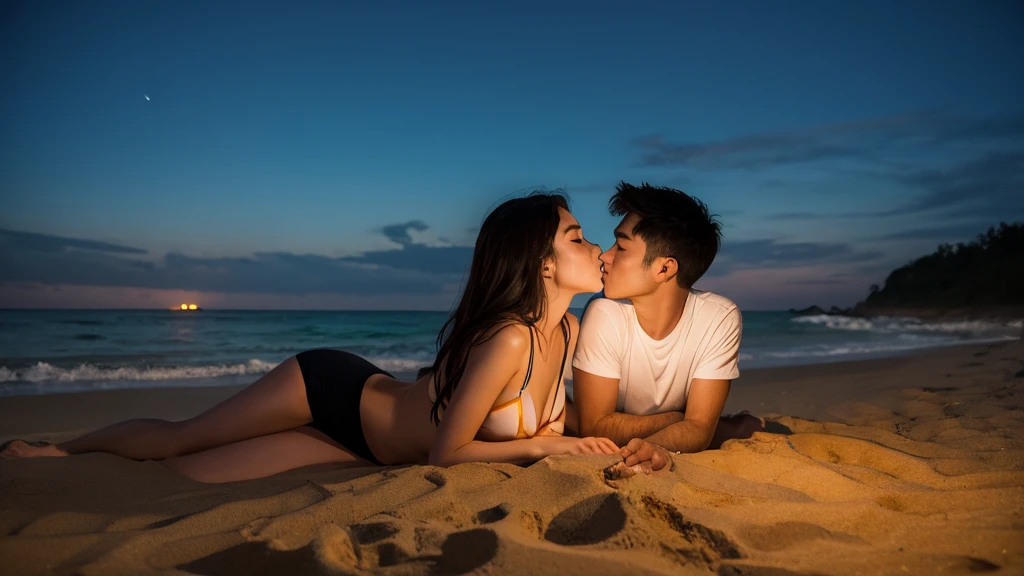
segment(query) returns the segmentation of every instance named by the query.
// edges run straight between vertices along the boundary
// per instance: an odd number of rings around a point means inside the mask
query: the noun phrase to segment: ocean
[[[0,396],[32,395],[121,388],[234,385],[250,383],[288,357],[306,349],[326,347],[344,349],[363,356],[401,378],[411,378],[419,368],[432,363],[437,333],[447,316],[447,312],[337,311],[245,311],[203,310],[194,312],[133,310],[0,310]],[[904,318],[861,319],[838,316],[795,317],[780,311],[745,311],[740,368],[831,362],[901,354],[917,349],[965,343],[1019,339],[1021,323],[955,322],[932,324]]]

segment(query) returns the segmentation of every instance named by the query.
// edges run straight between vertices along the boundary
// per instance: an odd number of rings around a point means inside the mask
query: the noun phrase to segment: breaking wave
[[[960,321],[928,322],[913,318],[897,317],[877,317],[869,319],[834,315],[815,315],[792,318],[793,323],[810,324],[832,329],[852,331],[864,331],[884,334],[917,333],[981,335],[1012,335],[1013,331],[1019,331],[1021,327],[1021,320],[1009,322],[981,321]]]
[[[4,366],[0,368],[0,382],[62,382],[122,380],[139,381],[180,380],[214,378],[236,375],[254,375],[269,372],[276,364],[257,359],[251,359],[244,363],[223,365],[158,367],[117,367],[107,368],[85,363],[72,368],[60,368],[45,362],[40,362],[25,368],[12,370]]]

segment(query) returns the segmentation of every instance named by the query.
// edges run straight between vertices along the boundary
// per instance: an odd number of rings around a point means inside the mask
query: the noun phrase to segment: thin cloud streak
[[[65,252],[69,250],[85,250],[97,252],[116,254],[147,254],[146,250],[99,241],[69,238],[37,233],[33,233],[0,229],[0,251],[15,250],[28,250],[45,253],[52,253]]]
[[[464,247],[434,247],[408,243],[398,250],[370,252],[361,256],[331,257],[312,254],[277,253],[256,253],[248,257],[197,257],[173,252],[155,260],[138,260],[124,255],[145,254],[145,250],[123,246],[23,232],[5,233],[0,258],[0,282],[109,286],[225,292],[254,292],[277,294],[342,293],[355,294],[439,293],[459,284],[472,249]],[[68,249],[87,247],[94,249]]]
[[[781,242],[775,239],[757,239],[727,243],[707,273],[711,276],[725,276],[742,269],[754,269],[769,268],[778,269],[802,267],[818,264],[851,264],[875,261],[885,256],[879,251],[857,251],[852,245],[844,243],[792,242]]]
[[[888,165],[887,150],[898,143],[929,148],[972,141],[991,141],[1007,139],[1019,143],[1024,134],[1024,115],[1005,118],[972,118],[952,116],[938,110],[917,114],[839,123],[780,133],[752,134],[724,140],[683,144],[670,142],[662,133],[637,137],[630,143],[640,154],[639,166],[656,167],[678,166],[709,169],[761,169],[785,165],[836,159],[851,160],[869,160]]]

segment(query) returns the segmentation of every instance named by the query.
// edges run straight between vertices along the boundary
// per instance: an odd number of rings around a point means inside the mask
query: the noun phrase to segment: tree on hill
[[[1008,224],[1004,222],[997,228],[993,227],[970,243],[942,244],[935,253],[920,258],[890,273],[881,289],[874,287],[864,303],[870,306],[915,307],[955,307],[985,305],[1024,305],[1024,223]]]

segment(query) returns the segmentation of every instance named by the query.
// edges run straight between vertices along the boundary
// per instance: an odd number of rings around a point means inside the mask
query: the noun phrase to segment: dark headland
[[[978,319],[1007,320],[1024,318],[1024,223],[1002,224],[992,227],[970,243],[941,244],[937,250],[890,272],[882,287],[873,284],[866,299],[849,308],[832,307],[827,310],[814,306],[789,312],[799,315],[815,315],[824,314],[871,318],[881,316],[911,317],[926,320]]]

